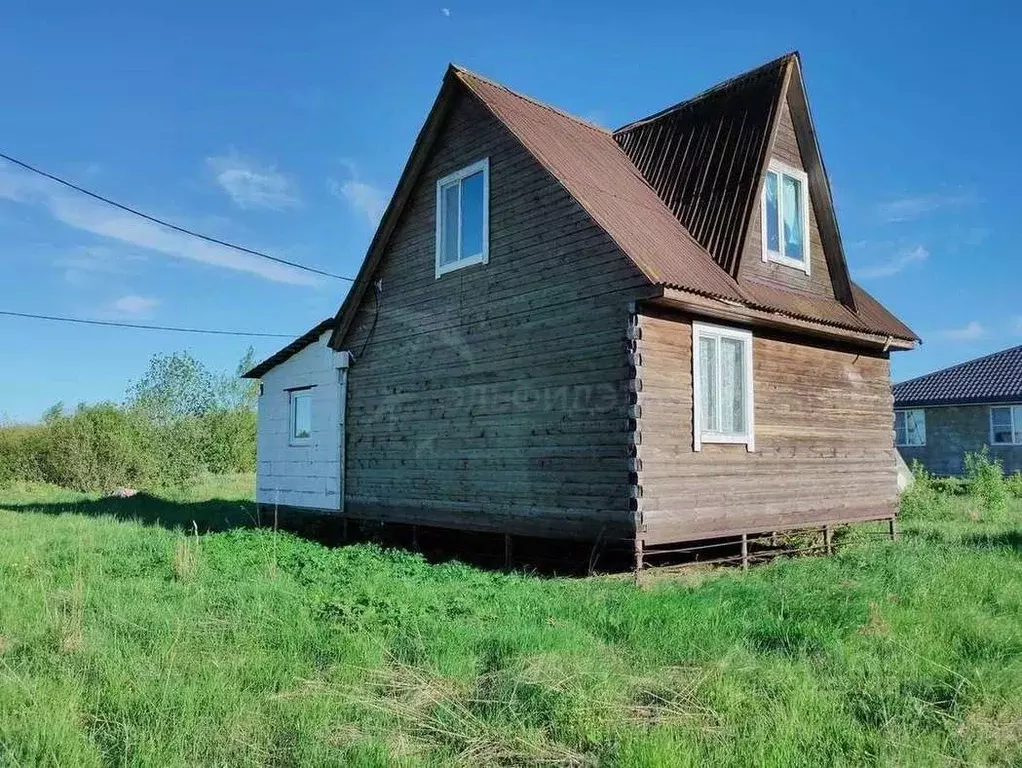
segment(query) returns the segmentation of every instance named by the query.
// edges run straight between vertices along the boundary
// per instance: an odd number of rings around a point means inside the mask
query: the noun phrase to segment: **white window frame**
[[[989,427],[989,443],[992,447],[1007,446],[1015,446],[1022,445],[1022,424],[1018,423],[1017,412],[1022,411],[1022,404],[999,404],[990,406],[988,419]],[[1012,442],[994,442],[994,421],[993,416],[994,410],[1001,408],[1008,409],[1010,414],[1011,420]]]
[[[692,328],[693,413],[694,451],[700,451],[703,443],[745,444],[749,452],[753,452],[755,448],[754,433],[755,435],[753,388],[753,334],[748,330],[693,321]],[[699,340],[700,336],[711,336],[717,338],[729,338],[741,341],[746,354],[745,367],[745,401],[747,410],[745,422],[746,429],[743,434],[729,435],[703,431],[701,407],[702,398],[701,363],[699,352]],[[720,356],[718,351],[717,361],[719,367]],[[716,380],[720,381],[719,371]]]
[[[907,447],[911,448],[918,447],[925,447],[927,439],[926,432],[926,413],[925,409],[917,408],[904,408],[900,409],[895,409],[895,422],[894,426],[895,438],[895,447]],[[918,443],[902,443],[898,442],[897,433],[897,418],[899,413],[908,413],[915,412],[921,414],[922,434],[922,442]],[[905,431],[906,437],[908,433],[907,426]]]
[[[779,252],[769,250],[767,243],[767,222],[766,179],[764,175],[761,199],[761,219],[762,261],[777,263],[803,271],[808,276],[811,271],[810,243],[809,192],[807,174],[802,170],[772,158],[768,166],[768,171],[778,174],[777,199]],[[803,234],[803,261],[784,255],[783,210],[783,182],[782,175],[786,175],[800,182],[802,189],[802,219],[805,230]]]
[[[288,392],[289,400],[289,415],[288,424],[289,444],[293,446],[303,446],[311,443],[313,422],[312,415],[312,399],[313,387],[291,390]],[[309,403],[310,427],[310,434],[306,437],[300,437],[296,436],[297,417],[297,403],[303,399],[308,399]]]
[[[437,180],[436,187],[435,267],[436,279],[449,272],[472,265],[488,263],[489,249],[489,204],[490,200],[489,183],[489,159],[488,157]],[[459,253],[459,259],[445,265],[441,265],[441,258],[444,215],[443,206],[445,189],[455,184],[459,185],[458,233],[455,241],[460,251],[461,244],[461,196],[460,185],[462,180],[481,171],[483,175],[482,242],[482,252],[464,257]]]

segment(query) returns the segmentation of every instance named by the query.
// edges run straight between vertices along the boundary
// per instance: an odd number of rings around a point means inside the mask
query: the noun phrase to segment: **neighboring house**
[[[963,472],[964,455],[987,447],[992,457],[1002,461],[1006,472],[1022,471],[1022,346],[1018,346],[894,385],[896,443],[905,461],[919,460],[930,472],[941,475],[957,475]]]
[[[828,182],[806,99],[799,57],[794,53],[611,133],[455,66],[449,69],[359,273],[328,334],[322,325],[248,374],[261,379],[258,500],[260,504],[337,512],[346,517],[520,535],[626,542],[641,553],[676,542],[861,520],[893,518],[897,496],[888,354],[915,346],[916,335],[850,280]]]

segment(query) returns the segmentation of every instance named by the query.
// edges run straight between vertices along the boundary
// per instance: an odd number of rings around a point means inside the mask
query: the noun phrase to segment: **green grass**
[[[429,565],[415,555],[363,545],[330,549],[281,532],[236,530],[189,536],[190,519],[200,518],[216,529],[251,518],[251,477],[214,481],[173,497],[105,501],[37,485],[0,492],[0,765],[447,765],[537,764],[665,765],[1022,764],[1022,502],[987,515],[968,497],[945,499],[905,520],[901,541],[848,537],[835,557],[779,561],[744,573],[730,568],[689,577],[654,578],[640,591],[627,578],[551,579],[487,572],[456,564]]]

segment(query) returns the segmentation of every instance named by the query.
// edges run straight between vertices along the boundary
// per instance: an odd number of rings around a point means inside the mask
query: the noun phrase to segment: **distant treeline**
[[[69,411],[61,402],[47,410],[39,424],[0,424],[0,486],[19,481],[43,481],[78,490],[108,492],[119,487],[144,488],[182,484],[202,473],[252,472],[255,467],[257,383],[240,379],[236,373],[214,373],[187,353],[153,357],[145,376],[130,385],[123,403],[81,404]],[[251,349],[238,366],[238,373],[252,366]]]

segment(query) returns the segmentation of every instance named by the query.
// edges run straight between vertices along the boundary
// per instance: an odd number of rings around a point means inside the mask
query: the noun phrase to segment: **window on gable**
[[[487,263],[489,239],[489,167],[487,158],[441,179],[437,182],[436,243],[436,278],[449,271],[474,264]]]
[[[991,433],[991,445],[1022,445],[1022,404],[1013,406],[1005,406],[991,407],[990,411]]]
[[[808,228],[808,208],[807,177],[804,172],[776,161],[771,161],[764,182],[762,206],[763,233],[763,260],[784,264],[802,270],[808,275],[810,270]]]
[[[694,448],[699,451],[703,443],[744,443],[751,452],[754,446],[752,363],[752,335],[748,331],[693,322]]]
[[[926,445],[925,411],[921,409],[895,411],[895,445],[900,447],[921,446]]]
[[[306,442],[311,438],[312,420],[312,391],[308,389],[289,392],[290,398],[289,436],[291,444],[300,444]]]

